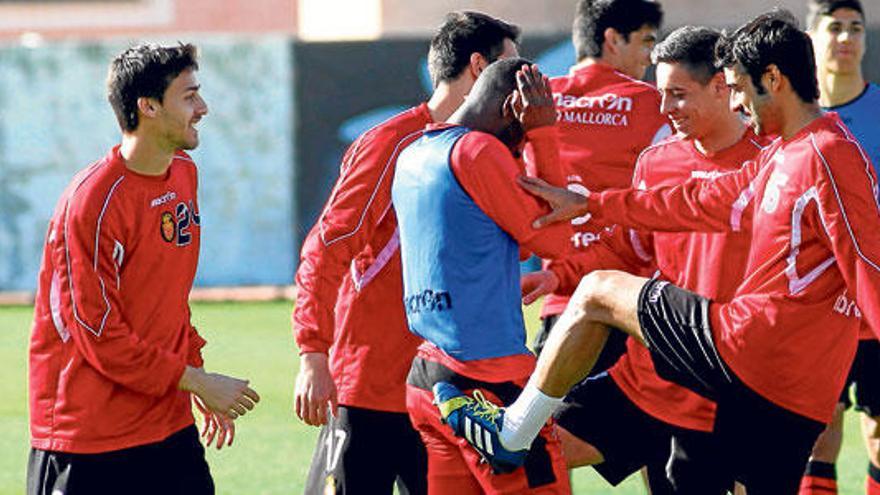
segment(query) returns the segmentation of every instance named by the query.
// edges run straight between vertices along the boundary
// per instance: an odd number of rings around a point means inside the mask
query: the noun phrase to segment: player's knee
[[[584,307],[587,311],[604,309],[608,306],[608,302],[613,296],[616,283],[622,272],[610,270],[597,270],[591,272],[582,278],[573,296],[576,301]]]

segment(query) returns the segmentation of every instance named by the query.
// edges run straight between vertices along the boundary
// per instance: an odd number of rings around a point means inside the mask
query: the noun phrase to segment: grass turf
[[[194,322],[209,343],[205,350],[206,369],[248,378],[263,399],[258,407],[237,423],[237,434],[234,445],[221,451],[209,451],[208,456],[219,494],[241,493],[270,494],[302,493],[317,430],[300,423],[291,412],[293,384],[298,365],[297,352],[290,333],[290,303],[207,303],[193,305]],[[23,493],[28,445],[26,381],[27,342],[32,312],[30,307],[0,307],[0,375],[7,378],[0,383],[0,394],[4,399],[0,404],[0,495]],[[862,493],[866,461],[860,439],[857,414],[848,413],[843,452],[838,467],[840,493]],[[636,475],[616,488],[611,488],[588,467],[574,471],[572,480],[575,493],[607,493],[635,495],[646,493]],[[536,304],[526,310],[526,318],[531,331],[537,326]]]

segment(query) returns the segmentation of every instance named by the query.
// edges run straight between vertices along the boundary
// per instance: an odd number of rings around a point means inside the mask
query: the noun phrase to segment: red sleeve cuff
[[[329,349],[329,345],[319,342],[314,343],[298,343],[299,351],[299,355],[307,353],[317,353],[328,354]]]
[[[180,361],[170,376],[172,381],[169,388],[175,390],[179,388],[180,381],[185,371],[188,364],[182,361]],[[157,394],[158,395],[163,395],[164,392]],[[197,367],[193,365],[189,366]]]
[[[189,349],[187,359],[187,364],[194,367],[203,367],[203,357],[200,350],[206,345],[206,341],[197,331],[193,326],[189,335],[190,340],[189,343]]]

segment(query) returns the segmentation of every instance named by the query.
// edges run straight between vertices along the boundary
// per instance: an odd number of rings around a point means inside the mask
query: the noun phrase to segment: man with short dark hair
[[[713,301],[659,279],[648,279],[614,271],[597,271],[585,276],[556,327],[520,400],[530,401],[537,412],[563,395],[589,371],[610,328],[619,328],[647,347],[659,375],[717,401],[714,433],[722,446],[715,460],[718,467],[717,485],[700,490],[701,494],[721,493],[737,479],[752,493],[796,493],[812,444],[832,415],[856,349],[859,322],[857,308],[874,330],[880,328],[880,210],[875,196],[877,178],[861,147],[835,115],[820,112],[812,44],[788,12],[774,11],[755,18],[719,42],[719,60],[732,93],[731,108],[746,115],[755,130],[779,137],[739,171],[710,180],[692,179],[678,186],[646,190],[607,191],[584,197],[525,178],[519,182],[552,203],[555,213],[537,220],[537,226],[590,212],[604,221],[657,231],[748,231],[752,235],[745,279],[729,301]],[[502,411],[491,413],[460,395],[449,393],[437,398],[442,410],[459,413],[505,444],[505,439],[521,433]],[[692,445],[677,440],[676,450],[687,456]]]
[[[426,493],[426,458],[424,447],[408,418],[405,400],[405,379],[420,340],[407,330],[403,305],[397,222],[391,203],[391,181],[402,139],[433,122],[445,120],[464,100],[480,73],[495,59],[517,56],[518,27],[479,12],[454,12],[447,15],[431,42],[427,60],[435,89],[429,101],[389,119],[364,133],[350,146],[342,160],[340,176],[321,215],[304,242],[296,276],[297,302],[293,315],[294,334],[301,353],[301,367],[296,380],[294,412],[309,425],[322,425],[306,486],[306,493],[392,493],[394,484],[411,494]],[[380,458],[376,456],[376,444],[388,447]]]
[[[819,101],[823,110],[836,112],[860,143],[876,167],[880,161],[880,130],[877,126],[876,112],[880,105],[880,87],[865,81],[862,72],[862,62],[865,52],[866,35],[864,11],[860,0],[811,0],[808,5],[807,27],[816,55],[817,71],[820,94]],[[866,492],[870,495],[880,494],[880,428],[877,423],[880,412],[880,342],[867,326],[863,324],[860,334],[859,346],[838,407],[829,426],[820,436],[815,446],[801,486],[801,495],[837,493],[836,472],[835,463],[840,451],[843,434],[843,418],[845,409],[852,405],[850,390],[854,390],[856,411],[862,411],[862,433],[869,456]]]
[[[567,179],[567,188],[582,193],[629,186],[636,158],[643,149],[669,135],[668,121],[659,113],[660,98],[655,86],[641,81],[651,62],[649,58],[664,16],[660,4],[650,0],[581,0],[577,3],[572,38],[577,58],[568,75],[551,79],[551,85],[558,114],[557,124],[560,134],[560,158],[570,173]],[[533,348],[539,354],[549,331],[565,307],[569,297],[555,293],[552,281],[538,273],[524,275],[523,284],[525,293],[537,290],[550,294],[544,299],[541,313],[542,325],[534,339]],[[571,220],[575,233],[570,240],[575,250],[583,250],[600,238],[606,230],[586,216]],[[625,334],[611,336],[595,370],[597,374],[612,365],[625,349]]]
[[[692,436],[711,450],[714,442],[711,437],[715,416],[716,404],[688,389],[659,377],[644,346],[630,340],[625,354],[605,373],[588,379],[571,390],[556,417],[568,466],[592,465],[611,485],[616,485],[640,467],[646,465],[652,495],[671,493],[665,467],[669,457],[672,436]],[[721,68],[715,66],[714,48],[721,33],[708,28],[684,27],[674,31],[653,50],[652,59],[657,65],[657,84],[662,97],[661,112],[671,120],[678,134],[648,148],[639,155],[631,185],[638,189],[678,184],[696,176],[705,180],[740,169],[746,161],[754,159],[766,142],[753,134],[729,107],[729,94]],[[573,293],[583,275],[598,269],[616,269],[635,274],[657,271],[662,278],[712,299],[729,299],[743,276],[750,238],[742,233],[687,233],[641,232],[614,226],[609,234],[577,255],[549,263],[547,277],[553,278],[561,293]],[[684,469],[702,478],[713,476],[715,461],[690,457],[686,466],[676,462],[674,477],[681,490]],[[713,263],[714,259],[724,259],[726,263]],[[508,408],[506,415],[516,414]]]
[[[142,45],[126,50],[112,61],[108,77],[108,97],[122,129],[122,143],[77,175],[62,195],[50,220],[39,277],[29,358],[31,442],[27,494],[214,494],[214,486],[193,419],[191,402],[193,395],[219,448],[232,440],[234,419],[252,409],[259,398],[247,381],[204,371],[200,349],[205,343],[191,323],[188,299],[198,263],[200,236],[196,165],[184,151],[198,147],[197,124],[209,111],[199,92],[195,46],[168,46]]]
[[[582,64],[588,60],[607,62],[621,72],[635,79],[641,79],[650,63],[650,52],[656,41],[657,31],[662,24],[663,12],[659,3],[653,0],[580,0],[576,7],[575,20],[573,24],[572,37],[578,63]]]
[[[432,387],[439,382],[453,382],[482,400],[507,401],[515,397],[536,360],[525,344],[525,331],[519,291],[519,262],[521,248],[549,258],[566,251],[571,228],[561,224],[541,233],[530,228],[530,219],[544,208],[516,185],[516,177],[526,171],[516,159],[525,137],[533,160],[530,169],[561,186],[565,173],[558,165],[554,107],[547,79],[521,58],[495,61],[481,74],[464,104],[443,124],[430,125],[400,153],[391,191],[400,228],[405,310],[410,331],[424,339],[412,364],[407,381],[407,405],[411,420],[425,442],[429,458],[428,480],[430,493],[464,495],[515,493],[568,494],[570,489],[564,460],[552,425],[543,429],[529,453],[513,454],[525,459],[496,459],[491,465],[486,463],[443,422],[433,402]],[[493,453],[493,442],[484,443],[484,431],[469,428],[465,434],[483,449]]]

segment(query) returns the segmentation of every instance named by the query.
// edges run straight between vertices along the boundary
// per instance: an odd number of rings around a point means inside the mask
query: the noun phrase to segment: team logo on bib
[[[160,232],[163,240],[170,243],[170,242],[174,241],[176,234],[176,222],[172,213],[166,211],[161,215],[160,228]]]

